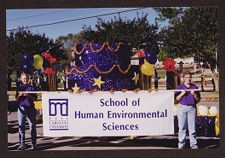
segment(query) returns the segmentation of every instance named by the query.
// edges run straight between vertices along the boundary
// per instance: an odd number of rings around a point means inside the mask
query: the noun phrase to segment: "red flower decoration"
[[[48,66],[44,71],[45,74],[55,74],[55,72],[52,68],[48,68]]]
[[[165,60],[164,60],[162,64],[165,66],[163,68],[168,72],[174,71],[176,62],[173,60],[175,59],[169,58]]]
[[[52,57],[51,57],[47,59],[50,63],[55,63],[56,62],[56,58]]]
[[[55,58],[48,52],[43,52],[42,54],[42,58],[43,57],[49,61],[47,62],[54,63],[56,62],[56,58]]]
[[[52,57],[50,53],[46,52],[44,52],[42,53],[42,57],[43,57],[47,59],[51,57]]]
[[[137,53],[137,54],[139,58],[144,57],[145,57],[145,52],[143,50],[139,50]]]

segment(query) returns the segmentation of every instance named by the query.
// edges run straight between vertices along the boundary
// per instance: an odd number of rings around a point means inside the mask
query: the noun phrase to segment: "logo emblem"
[[[68,116],[68,99],[49,99],[49,116],[58,116],[56,115],[60,116],[58,115],[63,116]]]
[[[49,99],[49,130],[68,130],[68,99]]]

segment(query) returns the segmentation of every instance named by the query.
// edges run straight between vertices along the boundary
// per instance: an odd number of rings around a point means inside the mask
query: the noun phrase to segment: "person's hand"
[[[182,96],[186,94],[186,90],[182,90],[181,93]]]
[[[193,90],[191,90],[191,94],[195,95],[195,91]]]
[[[20,97],[21,96],[27,96],[27,93],[23,92],[20,92],[18,96]]]
[[[21,91],[18,95],[18,97],[22,96],[22,92]]]
[[[29,94],[25,92],[23,92],[23,96],[28,96]]]

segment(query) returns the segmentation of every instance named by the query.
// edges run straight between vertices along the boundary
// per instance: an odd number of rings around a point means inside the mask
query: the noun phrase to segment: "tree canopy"
[[[218,41],[218,25],[217,8],[213,7],[209,7],[205,8],[187,8],[181,12],[180,9],[177,11],[173,9],[174,13],[170,17],[169,14],[171,14],[171,9],[166,12],[165,8],[160,15],[166,17],[170,19],[170,25],[162,29],[159,34],[159,39],[162,46],[169,52],[173,52],[170,56],[181,57],[188,57],[193,56],[196,61],[207,63],[212,69],[215,68],[216,62],[216,56]]]
[[[28,53],[33,56],[35,54],[40,54],[44,51],[49,51],[52,55],[54,57],[59,61],[67,58],[66,57],[66,56],[63,49],[62,48],[62,44],[58,42],[55,42],[51,39],[50,39],[43,34],[35,34],[30,31],[30,30],[22,28],[20,28],[20,29],[16,31],[11,31],[8,36],[7,34],[6,41],[6,46],[7,56],[8,66],[9,70],[17,70],[19,67],[22,60],[22,57],[24,53]]]
[[[77,43],[83,43],[87,41],[96,43],[109,42],[120,42],[129,43],[131,47],[141,48],[143,43],[154,43],[153,46],[158,42],[160,46],[167,52],[161,51],[158,55],[159,59],[164,59],[168,57],[188,57],[193,56],[196,61],[207,63],[213,70],[216,64],[216,56],[218,41],[218,26],[217,7],[187,7],[185,8],[157,8],[155,9],[159,15],[154,24],[150,24],[147,18],[148,14],[137,15],[136,17],[130,20],[128,19],[123,19],[119,16],[107,21],[100,18],[97,19],[97,23],[94,28],[84,25],[83,30],[76,34],[70,33],[65,36],[59,36],[55,42],[47,37],[43,34],[34,34],[29,30],[22,28],[7,35],[7,57],[9,68],[16,70],[20,64],[22,58],[22,54],[26,52],[33,54],[40,54],[40,52],[48,50],[57,60],[72,59],[71,54],[71,46],[73,46]],[[169,25],[160,29],[157,20],[162,21],[169,20]]]
[[[65,48],[66,51],[69,52],[72,46],[76,43],[82,43],[87,42],[100,43],[107,42],[112,43],[116,43],[120,42],[128,44],[132,49],[132,47],[145,48],[150,47],[157,50],[158,51],[157,43],[156,42],[158,39],[158,26],[155,22],[155,24],[151,24],[149,23],[147,18],[148,14],[142,14],[140,17],[137,13],[137,17],[133,18],[132,20],[126,19],[122,19],[120,16],[116,17],[116,16],[112,19],[108,21],[104,21],[103,19],[99,18],[97,20],[97,24],[96,24],[94,29],[93,29],[89,26],[84,25],[82,31],[77,34],[73,34],[71,33],[66,36],[62,36],[58,37],[56,41],[58,41],[64,44]],[[133,52],[129,52],[131,53],[126,55],[131,57],[132,53]],[[144,46],[141,44],[145,43],[146,45]]]
[[[139,16],[139,15],[131,20],[127,19],[123,19],[119,16],[120,17],[115,17],[109,21],[104,21],[103,19],[99,18],[98,17],[97,23],[94,30],[90,27],[84,26],[84,36],[85,40],[93,42],[106,42],[104,41],[111,42],[119,42],[128,43],[133,47],[135,47],[142,43],[142,42],[157,41],[158,37],[158,36],[157,32],[158,28],[157,24],[151,24],[149,23],[147,18],[148,14],[143,15]]]

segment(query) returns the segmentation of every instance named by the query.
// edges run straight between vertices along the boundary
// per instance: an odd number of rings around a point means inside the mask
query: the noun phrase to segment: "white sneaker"
[[[193,149],[198,149],[198,146],[196,145],[194,145],[190,148]]]
[[[35,144],[33,145],[32,145],[31,149],[33,150],[37,150],[37,145]]]
[[[22,151],[26,149],[26,146],[24,145],[20,145],[17,149],[17,150],[21,150]]]

